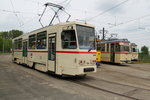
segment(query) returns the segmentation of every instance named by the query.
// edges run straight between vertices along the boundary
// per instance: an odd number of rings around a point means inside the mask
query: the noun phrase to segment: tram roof
[[[130,44],[133,46],[137,46],[137,44],[133,43]]]
[[[32,31],[30,32],[25,33],[22,35],[15,38],[13,39],[18,39],[25,35],[27,35],[36,31],[38,31],[49,28],[50,27],[62,26],[71,25],[75,25],[76,24],[85,26],[90,27],[96,27],[94,25],[90,24],[77,21],[70,21],[66,22],[63,22],[56,24],[48,26],[43,27]]]
[[[108,40],[104,40],[99,43],[108,43],[121,42],[131,42],[127,40],[129,39],[106,39]]]

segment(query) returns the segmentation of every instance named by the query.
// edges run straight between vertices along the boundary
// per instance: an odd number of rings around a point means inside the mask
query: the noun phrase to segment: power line
[[[0,11],[4,12],[15,13],[21,13],[18,11],[13,11],[2,9],[0,9]]]
[[[21,13],[26,14],[31,14],[40,16],[40,14],[38,13],[26,12],[14,11],[2,9],[0,9],[0,11],[4,12],[13,13],[19,13],[17,14]]]
[[[67,7],[71,2],[73,0],[69,0],[68,3],[63,7],[66,8],[67,8]]]
[[[65,0],[61,2],[58,4],[62,4],[68,1],[69,0]]]
[[[16,12],[15,14],[15,9],[13,4],[12,1],[13,0],[10,0],[12,8],[13,8],[13,12],[17,19],[20,25],[21,25],[21,23],[17,14]]]
[[[111,28],[122,25],[132,22],[136,20],[142,19],[146,17],[149,17],[150,15],[150,14],[148,14],[143,16],[142,16],[134,19],[123,22],[121,22],[121,23],[114,26],[110,27]]]
[[[122,2],[106,10],[101,13],[98,14],[86,20],[88,20],[89,21],[99,16],[104,14],[109,11],[120,6],[130,0],[126,0]]]

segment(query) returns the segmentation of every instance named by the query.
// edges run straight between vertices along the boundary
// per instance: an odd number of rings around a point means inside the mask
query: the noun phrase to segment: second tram
[[[130,46],[130,42],[126,39],[110,39],[102,41],[97,44],[97,47],[99,47],[98,49],[102,50],[101,51],[101,61],[104,62],[119,63],[119,64],[126,63],[131,63],[131,59]]]

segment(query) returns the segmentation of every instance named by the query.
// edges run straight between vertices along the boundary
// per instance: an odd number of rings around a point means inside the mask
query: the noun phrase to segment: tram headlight
[[[84,60],[80,60],[79,63],[81,65],[85,64],[87,62]]]
[[[90,63],[92,64],[96,64],[96,60],[91,60]]]

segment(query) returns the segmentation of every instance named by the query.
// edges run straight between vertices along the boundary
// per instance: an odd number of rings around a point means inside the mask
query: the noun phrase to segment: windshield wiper
[[[87,51],[90,52],[91,51],[93,47],[92,47]]]

